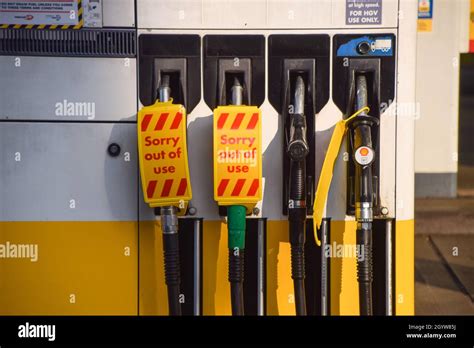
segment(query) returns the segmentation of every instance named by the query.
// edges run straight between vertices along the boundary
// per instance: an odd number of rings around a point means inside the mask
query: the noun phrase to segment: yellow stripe
[[[47,26],[45,25],[40,25],[39,24],[38,29],[43,29]]]
[[[0,258],[0,315],[137,315],[138,289],[138,222],[83,222],[71,221],[69,222],[0,222],[0,244],[37,244],[37,261],[31,263],[30,259],[12,258]],[[71,294],[75,295],[76,303],[70,303]],[[129,256],[125,253],[128,246],[130,252]]]
[[[1,26],[0,24],[0,28],[5,29],[9,27],[9,25],[7,24],[2,24]]]
[[[15,29],[19,29],[23,26],[19,24],[15,25],[14,26]]]
[[[32,25],[28,25],[27,24],[26,29],[31,29],[35,26],[31,24]]]
[[[69,25],[64,25],[60,28],[63,30],[70,28],[69,27]]]
[[[357,277],[357,261],[355,257],[330,257],[330,311],[332,315],[359,315],[359,295]],[[334,243],[337,245],[356,245],[356,235],[357,223],[354,221],[331,221],[330,228],[330,246]]]
[[[415,315],[414,302],[414,220],[407,220],[405,221],[396,221],[395,254],[395,290],[394,294],[395,298],[395,315]]]
[[[52,25],[51,24],[50,29],[55,29],[59,26],[57,25]]]
[[[289,240],[288,225],[288,220],[282,220],[280,221],[267,221],[267,228],[268,232],[266,237],[267,247],[266,253],[267,259],[266,265],[267,267],[266,273],[267,273],[266,285],[267,289],[266,296],[267,315],[295,315],[294,290],[293,280],[291,278],[291,252]]]

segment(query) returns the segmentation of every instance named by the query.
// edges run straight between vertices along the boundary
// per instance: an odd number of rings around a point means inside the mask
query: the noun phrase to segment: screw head
[[[107,150],[110,156],[112,157],[116,157],[120,154],[121,150],[120,146],[116,143],[113,143],[109,145]]]
[[[197,209],[194,207],[189,207],[188,210],[189,215],[192,215],[193,216],[197,214]]]
[[[389,211],[387,207],[382,207],[381,210],[382,215],[388,215]]]
[[[258,207],[254,207],[252,211],[253,215],[259,215],[260,213],[260,209]]]

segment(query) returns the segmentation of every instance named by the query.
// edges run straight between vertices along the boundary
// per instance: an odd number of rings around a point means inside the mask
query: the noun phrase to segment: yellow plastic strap
[[[315,241],[319,247],[321,243],[318,237],[317,232],[321,225],[324,211],[333,175],[334,165],[347,129],[346,123],[364,111],[369,112],[369,107],[364,107],[356,112],[347,119],[339,121],[335,126],[327,151],[323,164],[316,191],[315,200],[313,206],[313,224]]]

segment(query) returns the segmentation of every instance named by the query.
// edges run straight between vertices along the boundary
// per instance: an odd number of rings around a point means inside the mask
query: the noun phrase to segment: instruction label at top
[[[346,0],[346,25],[378,25],[382,24],[382,0]]]
[[[79,21],[80,0],[63,0],[37,1],[19,0],[15,1],[5,0],[0,0],[0,24],[19,25],[77,25]]]

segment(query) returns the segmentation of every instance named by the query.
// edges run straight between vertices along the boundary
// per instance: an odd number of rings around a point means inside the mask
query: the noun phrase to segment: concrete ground
[[[416,236],[415,241],[415,311],[417,315],[474,315],[474,167],[461,166],[458,179],[458,199],[417,199],[415,209]]]

